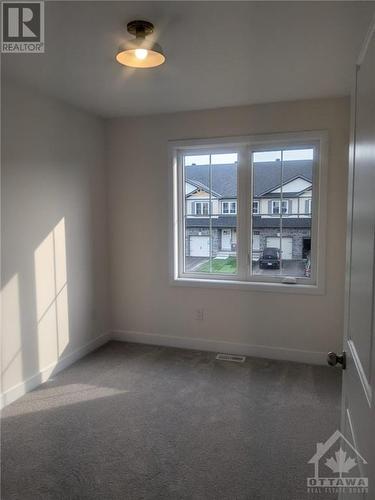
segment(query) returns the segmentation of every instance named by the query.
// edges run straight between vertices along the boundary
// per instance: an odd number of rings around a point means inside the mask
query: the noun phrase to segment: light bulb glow
[[[145,49],[139,48],[135,50],[135,55],[137,59],[143,60],[147,57],[148,53],[147,49]]]
[[[160,65],[165,62],[165,57],[160,46],[154,44],[147,48],[141,47],[135,47],[133,42],[124,46],[120,47],[116,57],[117,62],[125,66],[136,68],[152,68]]]

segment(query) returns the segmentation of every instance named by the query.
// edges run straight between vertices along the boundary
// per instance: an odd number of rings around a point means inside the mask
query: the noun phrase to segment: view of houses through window
[[[309,149],[268,151],[254,152],[252,156],[253,180],[252,193],[253,199],[259,201],[260,210],[252,215],[252,268],[253,274],[290,276],[295,277],[310,277],[311,269],[311,212],[313,160],[313,148]]]
[[[249,238],[249,270],[251,275],[306,277],[311,277],[311,232],[312,210],[313,162],[314,149],[312,148],[265,150],[253,152],[248,160],[248,167],[252,169],[250,198],[248,204],[250,227],[248,232]],[[184,185],[184,272],[188,273],[233,275],[237,274],[237,247],[239,199],[237,195],[238,185],[238,152],[192,155],[187,153],[183,155]]]
[[[234,274],[237,270],[237,153],[218,154],[184,157],[185,199],[185,272],[205,273]],[[209,212],[197,211],[196,207],[201,204],[206,204]]]

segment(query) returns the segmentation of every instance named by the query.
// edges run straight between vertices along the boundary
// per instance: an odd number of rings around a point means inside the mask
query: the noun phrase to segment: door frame
[[[226,229],[225,228],[221,230],[221,250],[224,251],[231,251],[232,249],[232,231],[230,228]],[[223,241],[224,231],[227,231],[228,233],[229,234],[225,236],[229,236],[229,248],[224,248],[223,245]]]

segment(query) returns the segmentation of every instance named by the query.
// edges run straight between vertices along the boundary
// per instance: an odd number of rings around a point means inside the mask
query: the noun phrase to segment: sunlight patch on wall
[[[64,217],[47,236],[35,251],[34,257],[36,295],[36,304],[38,329],[38,340],[39,368],[45,367],[54,362],[61,356],[69,342],[69,321],[66,252],[65,222]]]
[[[55,272],[53,230],[37,248],[34,255],[36,298],[37,323],[39,368],[44,367],[57,360],[57,338],[56,307]]]
[[[58,347],[58,356],[62,354],[69,342],[69,320],[68,299],[67,276],[66,242],[65,223],[64,217],[56,226],[53,231],[54,241],[55,274],[56,282],[55,281],[56,291],[57,319]]]
[[[67,286],[64,286],[60,293],[59,293],[56,299],[57,312],[56,310],[57,318],[58,350],[58,356],[61,356],[65,349],[69,343],[69,314],[68,297],[68,293]]]
[[[2,355],[2,375],[1,379],[2,391],[9,386],[8,381],[17,380],[21,380],[23,377],[22,354],[21,350],[22,344],[21,332],[20,315],[19,282],[18,274],[15,274],[3,288],[1,293],[2,327],[2,347],[1,351]],[[4,349],[3,340],[7,339],[6,349]]]
[[[36,289],[36,299],[37,319],[38,323],[46,313],[52,304],[56,295],[55,288],[54,250],[53,232],[48,234],[48,235],[35,251],[34,258],[35,269]]]
[[[54,229],[53,234],[54,238],[55,258],[56,285],[56,288],[58,292],[66,285],[67,281],[66,251],[65,221],[63,218]]]

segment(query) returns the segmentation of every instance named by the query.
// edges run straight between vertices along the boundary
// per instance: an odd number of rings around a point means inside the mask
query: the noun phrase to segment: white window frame
[[[271,214],[279,216],[280,214],[280,202],[277,200],[272,200],[271,204],[272,206]]]
[[[282,212],[282,215],[287,215],[289,212],[289,201],[287,200],[282,200],[282,203],[281,202],[280,200],[272,200],[272,215],[280,215],[280,210],[282,210],[282,204],[284,204],[286,204],[286,210]],[[278,211],[276,212],[274,211],[276,207],[278,207]]]
[[[195,205],[194,204],[195,211],[195,215],[201,216],[204,217],[208,217],[209,215],[210,210],[209,209],[209,201],[194,201]],[[201,212],[199,215],[197,212],[197,205],[200,205],[201,207]],[[207,205],[207,213],[205,214],[204,215],[203,205]]]
[[[224,201],[221,203],[222,207],[222,215],[236,215],[237,213],[237,201]],[[228,206],[228,210],[226,213],[224,210],[224,205],[226,205]],[[232,205],[233,203],[234,205],[234,211],[231,211]]]
[[[224,215],[228,215],[229,213],[229,202],[222,202],[222,214]],[[227,206],[227,211],[228,209],[227,213],[224,209],[224,206]]]
[[[306,211],[306,203],[305,206],[305,215],[311,215],[312,199],[313,198],[307,198],[306,197],[305,202],[307,202],[308,207],[308,211]]]
[[[252,207],[252,214],[255,215],[259,215],[260,213],[260,201],[258,200],[253,200]],[[255,212],[254,209],[254,205],[255,203],[257,208]]]
[[[171,285],[200,287],[222,287],[256,291],[316,294],[325,294],[326,227],[327,203],[327,175],[328,135],[326,131],[313,131],[282,134],[256,135],[244,137],[201,140],[174,141],[169,144],[172,168],[170,170],[171,213],[170,228],[170,271]],[[248,167],[253,152],[274,149],[291,149],[295,147],[315,147],[313,176],[312,217],[311,237],[312,245],[312,278],[302,277],[293,278],[287,277],[258,275],[251,273],[252,251],[251,239],[252,225],[252,168]],[[184,255],[184,245],[178,242],[185,242],[184,215],[184,178],[182,164],[183,156],[187,151],[191,154],[217,153],[232,151],[238,151],[237,174],[238,197],[237,202],[237,275],[208,275],[204,273],[187,273],[183,271]]]

